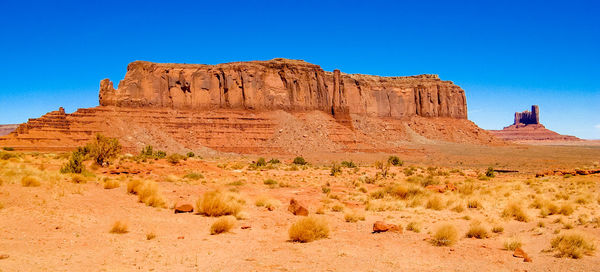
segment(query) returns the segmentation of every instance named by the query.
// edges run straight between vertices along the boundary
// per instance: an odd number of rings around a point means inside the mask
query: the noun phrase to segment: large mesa
[[[467,120],[467,108],[464,90],[450,81],[443,81],[436,75],[424,75],[400,77],[386,77],[343,73],[338,70],[327,72],[317,65],[298,60],[275,59],[267,61],[236,62],[214,65],[184,64],[165,64],[137,61],[129,63],[125,77],[115,89],[111,80],[105,79],[100,82],[99,107],[82,109],[70,114],[61,109],[21,124],[13,133],[0,138],[0,146],[10,146],[23,150],[68,150],[87,142],[96,132],[119,138],[126,150],[133,152],[148,144],[173,152],[189,150],[213,152],[301,154],[307,152],[391,152],[405,148],[406,144],[424,139],[487,144],[499,143],[493,136]]]

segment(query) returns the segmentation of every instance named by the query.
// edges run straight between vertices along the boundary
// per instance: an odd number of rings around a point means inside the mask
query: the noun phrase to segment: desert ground
[[[600,174],[588,170],[600,169],[600,145],[520,145],[490,146],[429,142],[407,146],[405,153],[389,154],[301,154],[307,163],[303,164],[292,156],[222,154],[214,157],[200,154],[161,157],[152,155],[120,154],[103,167],[88,159],[83,162],[85,169],[81,174],[60,173],[70,159],[70,153],[48,153],[4,151],[0,154],[0,271],[597,271],[600,265],[597,248],[600,236]],[[289,232],[294,224],[307,218],[315,222],[319,235],[307,237]],[[292,198],[308,210],[309,216],[293,215],[288,206]],[[375,221],[383,221],[391,230],[373,233]],[[175,213],[175,208],[186,204],[193,206],[193,213]],[[514,257],[518,247],[528,256]],[[563,170],[556,174],[547,174],[549,170]],[[218,205],[224,205],[225,209],[214,211]]]

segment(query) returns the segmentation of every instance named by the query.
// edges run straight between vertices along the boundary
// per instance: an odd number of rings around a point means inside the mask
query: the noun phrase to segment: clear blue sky
[[[596,1],[430,1],[262,1],[15,1],[1,0],[0,8],[0,123],[19,123],[63,106],[68,112],[98,105],[99,80],[109,77],[116,85],[123,77],[128,63],[135,60],[213,64],[232,61],[263,60],[279,57],[301,59],[320,65],[326,70],[339,69],[344,72],[396,76],[430,73],[439,74],[442,79],[454,81],[466,90],[470,119],[483,128],[499,129],[512,123],[514,112],[528,109],[532,103],[540,106],[542,123],[556,132],[600,140],[600,4]]]

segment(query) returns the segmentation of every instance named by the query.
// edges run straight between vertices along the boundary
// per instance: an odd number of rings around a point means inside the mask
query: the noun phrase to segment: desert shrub
[[[493,167],[488,167],[486,171],[485,176],[491,178],[495,177],[495,172]]]
[[[156,234],[154,232],[150,232],[146,234],[146,238],[147,240],[151,240],[156,238]]]
[[[290,227],[289,232],[289,237],[291,241],[304,243],[313,241],[318,239],[327,238],[329,235],[329,228],[328,224],[326,220],[322,218],[311,216],[300,219],[296,222]]]
[[[352,211],[345,213],[344,218],[346,222],[350,222],[352,223],[365,220],[365,215],[355,210],[352,210]]]
[[[464,209],[464,204],[460,203],[459,203],[455,205],[451,210],[455,212],[459,213],[463,212],[465,208]]]
[[[420,195],[424,194],[423,189],[413,185],[414,186],[396,185],[390,185],[384,189],[384,192],[389,195],[395,198],[406,200],[406,199]]]
[[[126,189],[127,193],[132,194],[136,194],[140,191],[142,186],[143,186],[143,181],[136,179],[132,179],[134,180],[130,180],[127,184],[127,188]]]
[[[403,166],[404,162],[397,156],[392,156],[388,157],[388,163],[389,163],[394,166]]]
[[[140,155],[144,156],[145,157],[152,157],[154,153],[153,148],[151,145],[148,145],[142,149]]]
[[[482,207],[481,203],[476,199],[471,199],[467,201],[467,208],[474,209],[478,209]]]
[[[211,235],[220,234],[226,232],[227,232],[232,229],[236,222],[236,218],[233,216],[230,215],[226,216],[222,216],[217,219],[211,226],[210,229],[210,233]]]
[[[326,185],[322,186],[322,192],[325,194],[327,194],[331,192],[331,188],[328,186],[324,186]]]
[[[186,158],[182,155],[175,153],[170,155],[165,159],[171,164],[174,165],[178,164],[180,160],[185,159]]]
[[[565,203],[561,205],[559,212],[560,214],[565,215],[567,216],[572,214],[574,211],[573,205],[572,205],[569,203]]]
[[[279,164],[280,162],[280,160],[276,158],[272,158],[267,162],[270,164]]]
[[[242,202],[233,195],[220,192],[221,191],[210,191],[205,193],[202,197],[200,197],[196,203],[196,211],[200,214],[213,217],[227,215],[237,215],[241,210],[242,206]]]
[[[166,157],[167,155],[167,153],[165,151],[159,150],[157,151],[153,154],[153,157],[156,159],[161,159]]]
[[[275,199],[270,198],[265,196],[261,196],[263,197],[259,197],[255,202],[255,205],[258,207],[264,207],[268,209],[269,210],[273,210],[277,208],[281,205],[281,202]]]
[[[482,224],[478,222],[473,222],[475,223],[472,223],[469,229],[466,234],[466,237],[471,238],[483,239],[489,237],[488,231],[487,230]]]
[[[527,215],[522,206],[516,202],[512,202],[507,205],[503,211],[502,214],[503,217],[509,217],[513,218],[518,221],[526,222],[529,220]]]
[[[522,247],[522,244],[519,238],[515,236],[512,237],[504,242],[504,248],[507,250],[513,251],[517,249],[518,248]]]
[[[276,181],[272,179],[267,179],[262,182],[266,185],[268,185],[272,187],[276,185],[277,185],[277,181]]]
[[[405,168],[403,171],[406,177],[407,176],[412,176],[414,173],[415,169],[412,167],[408,167],[410,168]]]
[[[436,246],[448,246],[452,245],[457,242],[458,238],[458,233],[456,227],[450,224],[444,224],[440,226],[439,226],[433,236],[431,240],[431,243]]]
[[[344,210],[344,206],[339,204],[335,204],[337,205],[332,206],[331,210],[334,212],[342,212]]]
[[[557,251],[557,257],[566,257],[576,259],[582,258],[585,255],[591,255],[595,249],[595,245],[593,244],[592,239],[579,233],[575,232],[570,232],[572,233],[563,234],[556,237],[551,240],[551,246],[553,250]]]
[[[183,178],[191,179],[192,180],[196,180],[204,178],[205,177],[201,174],[196,172],[190,172],[183,176]]]
[[[495,233],[502,233],[504,231],[504,227],[499,225],[495,225],[497,226],[492,227],[492,232]]]
[[[330,175],[332,176],[336,176],[342,173],[341,165],[334,163],[333,163],[330,170]]]
[[[82,184],[87,182],[84,176],[83,176],[79,174],[75,174],[71,175],[71,182],[74,183],[78,184]]]
[[[193,152],[189,152],[185,155],[189,158],[191,158],[195,157],[195,153]]]
[[[295,157],[293,161],[293,164],[300,165],[305,165],[307,164],[306,160],[302,157],[298,156],[300,157]]]
[[[256,167],[262,167],[267,165],[267,163],[265,159],[266,158],[260,157],[257,161],[252,164]]]
[[[414,221],[412,221],[408,223],[406,227],[406,230],[416,232],[414,233],[419,233],[421,231],[421,227],[419,223]]]
[[[143,181],[135,179],[128,182],[127,187],[127,193],[138,195],[138,200],[143,203],[149,206],[154,207],[160,207],[164,208],[166,206],[166,202],[164,198],[160,193],[158,186],[158,184],[152,181]]]
[[[39,178],[35,176],[27,175],[29,176],[25,176],[21,179],[21,183],[23,187],[37,187],[41,185]]]
[[[6,152],[4,152],[0,151],[0,160],[8,160],[12,158],[18,157],[17,155],[12,153]]]
[[[104,136],[100,134],[96,134],[95,138],[89,143],[85,146],[89,149],[89,156],[94,160],[97,165],[102,166],[109,163],[110,160],[115,157],[120,153],[122,148],[117,139],[113,138],[109,138]]]
[[[120,221],[116,221],[113,225],[109,232],[115,234],[123,234],[128,233],[128,228],[127,224]]]
[[[106,189],[112,189],[120,187],[120,185],[119,181],[111,179],[108,179],[104,181],[103,188]]]
[[[3,147],[2,149],[6,151],[14,151],[14,148],[12,147]]]
[[[426,204],[426,208],[429,209],[437,210],[441,210],[445,207],[444,206],[443,202],[439,196],[433,196],[429,198]]]
[[[352,161],[342,161],[341,164],[341,166],[348,168],[355,168],[358,166]]]
[[[60,172],[63,173],[78,173],[76,174],[82,173],[85,169],[84,165],[83,164],[84,156],[81,152],[77,151],[75,151],[71,153],[71,155],[69,161],[61,167]]]

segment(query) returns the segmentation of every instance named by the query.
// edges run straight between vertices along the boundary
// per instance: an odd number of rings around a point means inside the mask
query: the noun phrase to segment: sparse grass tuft
[[[456,227],[451,224],[445,224],[438,227],[434,235],[431,240],[431,243],[436,246],[448,246],[452,245],[456,243],[458,239],[458,235]]]
[[[482,207],[482,206],[479,200],[477,199],[470,199],[467,203],[467,208],[474,209],[478,209]]]
[[[281,202],[280,201],[266,196],[261,196],[263,197],[259,197],[255,202],[255,205],[258,207],[264,207],[271,211],[277,208],[281,205]]]
[[[497,225],[493,227],[492,230],[493,233],[502,233],[504,231],[504,227],[499,225]]]
[[[513,203],[509,203],[503,211],[502,214],[503,217],[508,217],[513,218],[518,221],[525,222],[527,222],[529,219],[526,213],[521,205],[515,202],[511,202]]]
[[[151,240],[156,238],[156,234],[152,232],[150,232],[146,234],[146,238],[147,240]]]
[[[217,191],[211,191],[206,193],[201,197],[200,197],[196,203],[196,210],[200,214],[213,217],[227,215],[237,215],[241,211],[242,205],[240,200],[232,194],[228,194]]]
[[[118,180],[108,179],[105,182],[104,180],[103,188],[106,189],[112,189],[120,187],[120,184]]]
[[[472,223],[467,233],[466,232],[466,237],[471,238],[483,239],[489,237],[489,235],[487,229],[478,222],[473,222],[475,223]]]
[[[504,242],[504,248],[507,250],[513,251],[517,249],[518,248],[522,247],[522,244],[519,238],[515,236],[512,237]]]
[[[224,216],[220,217],[211,225],[210,232],[211,235],[220,234],[226,232],[227,232],[232,229],[236,222],[236,218],[234,216],[228,215],[230,216]]]
[[[565,203],[561,205],[559,212],[560,214],[568,216],[572,214],[574,211],[573,205],[569,203]]]
[[[322,218],[311,216],[300,219],[296,222],[290,227],[289,232],[289,237],[291,241],[304,243],[313,241],[318,239],[327,238],[329,235],[329,228],[328,224],[326,220]]]
[[[128,233],[128,228],[127,224],[120,221],[116,221],[113,225],[109,232],[115,234],[123,234]]]
[[[426,207],[428,209],[438,210],[438,211],[443,209],[444,207],[444,206],[443,202],[439,196],[435,196],[435,195],[431,197],[427,200]]]
[[[41,185],[39,178],[35,176],[31,176],[30,175],[26,176],[21,179],[21,183],[23,187],[37,187]]]
[[[566,257],[576,259],[582,258],[585,255],[591,255],[594,250],[595,250],[595,246],[590,238],[582,234],[574,232],[563,234],[558,236],[551,240],[551,245],[552,249],[557,251],[557,257]]]
[[[360,221],[358,220],[363,221],[365,220],[365,215],[355,210],[348,212],[343,216],[346,222],[354,223]]]
[[[421,226],[418,222],[412,221],[408,223],[406,227],[406,230],[416,232],[414,233],[419,233],[421,230]]]
[[[202,174],[194,172],[190,172],[183,176],[183,178],[185,178],[193,180],[198,180],[204,178],[204,176]]]

